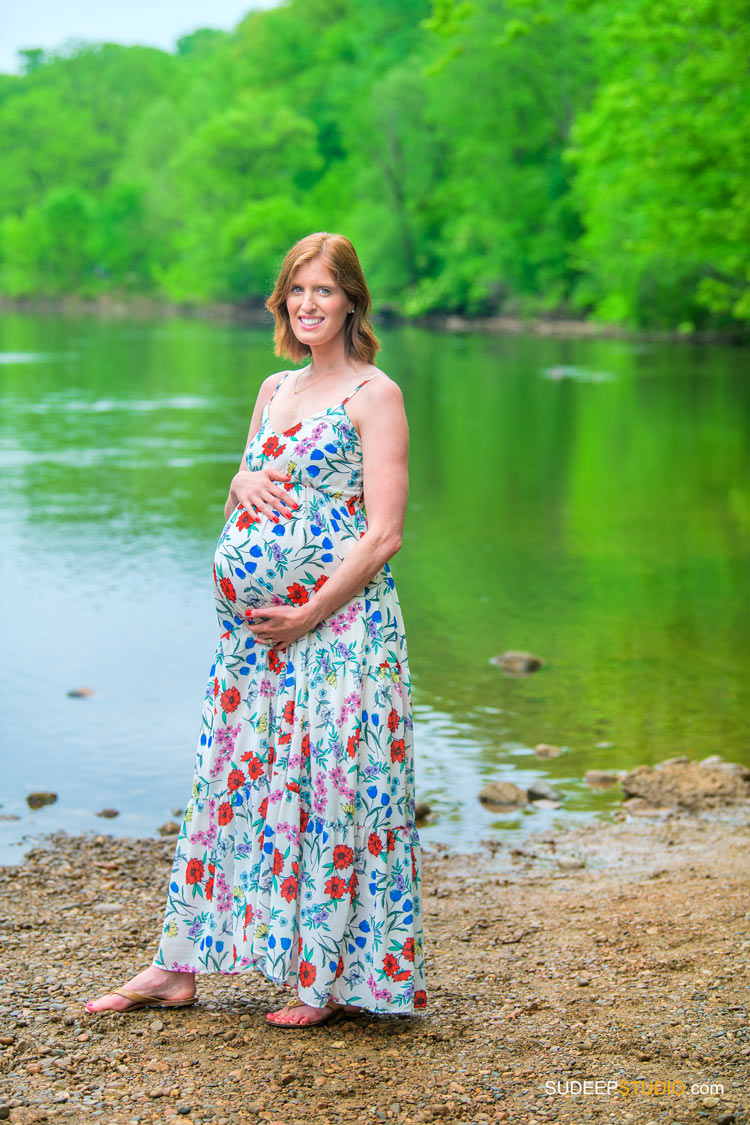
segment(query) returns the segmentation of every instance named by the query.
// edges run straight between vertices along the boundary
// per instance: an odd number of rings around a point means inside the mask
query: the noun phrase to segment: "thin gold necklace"
[[[297,375],[295,381],[293,389],[293,394],[297,395],[304,392],[310,386],[314,385],[324,377],[320,376],[301,390],[302,391],[297,390],[298,383],[300,377],[303,372],[301,370]]]

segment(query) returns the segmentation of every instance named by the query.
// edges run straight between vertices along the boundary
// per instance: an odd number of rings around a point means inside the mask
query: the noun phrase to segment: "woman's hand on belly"
[[[227,505],[233,511],[238,504],[248,511],[266,515],[277,523],[278,519],[273,513],[274,508],[283,516],[291,516],[291,509],[295,509],[299,506],[275,481],[289,482],[291,475],[269,468],[256,471],[241,468],[232,480]]]
[[[305,606],[264,606],[247,616],[248,628],[259,642],[271,646],[285,647],[297,640],[312,629],[316,623],[316,618],[312,616]]]

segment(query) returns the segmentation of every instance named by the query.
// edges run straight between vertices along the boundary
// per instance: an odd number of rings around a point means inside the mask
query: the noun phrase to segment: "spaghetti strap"
[[[376,378],[379,373],[375,373],[377,374],[370,376],[356,387],[354,389],[343,401],[340,406],[343,406],[356,394],[359,389],[365,385],[374,378]]]
[[[285,380],[291,372],[287,369],[282,375],[268,399],[266,403],[266,409],[270,403],[277,392],[281,385]]]

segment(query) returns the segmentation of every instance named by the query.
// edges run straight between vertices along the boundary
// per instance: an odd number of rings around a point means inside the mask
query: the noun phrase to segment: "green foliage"
[[[679,0],[629,0],[615,9],[597,37],[600,81],[591,107],[577,118],[567,158],[575,173],[575,195],[587,228],[575,254],[584,277],[578,297],[604,319],[623,319],[638,325],[701,325],[750,319],[750,87],[747,76],[750,29],[745,0],[694,0],[687,5]]]
[[[379,303],[411,316],[442,310],[467,314],[579,312],[606,320],[683,328],[750,321],[750,110],[746,66],[750,37],[743,1],[625,0],[614,8],[603,0],[386,0],[367,6],[356,0],[290,0],[276,9],[250,12],[231,33],[204,28],[180,39],[174,55],[148,48],[77,44],[57,53],[23,51],[24,75],[0,77],[0,144],[4,153],[0,232],[0,291],[10,295],[119,292],[151,294],[184,301],[261,302],[287,245],[313,229],[343,230],[357,244]]]

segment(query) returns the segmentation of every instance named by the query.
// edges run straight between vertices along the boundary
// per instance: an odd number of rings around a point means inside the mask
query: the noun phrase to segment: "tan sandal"
[[[89,1015],[97,1015],[106,1012],[112,1012],[116,1014],[124,1014],[141,1009],[151,1007],[186,1007],[195,1004],[197,998],[194,996],[188,999],[178,1000],[169,1000],[135,992],[122,985],[119,989],[114,989],[112,994],[121,996],[133,1002],[125,1009],[106,1008],[95,1011],[86,1010]]]
[[[269,1025],[287,1030],[307,1030],[314,1027],[333,1024],[350,1017],[355,1018],[360,1014],[361,1010],[354,1012],[347,1010],[346,1006],[330,999],[322,1006],[332,1009],[331,1014],[322,1019],[307,1023],[291,1022],[277,1022],[271,1019],[266,1020]],[[303,1001],[296,994],[280,1011],[287,1011],[300,1006],[305,1006]]]

